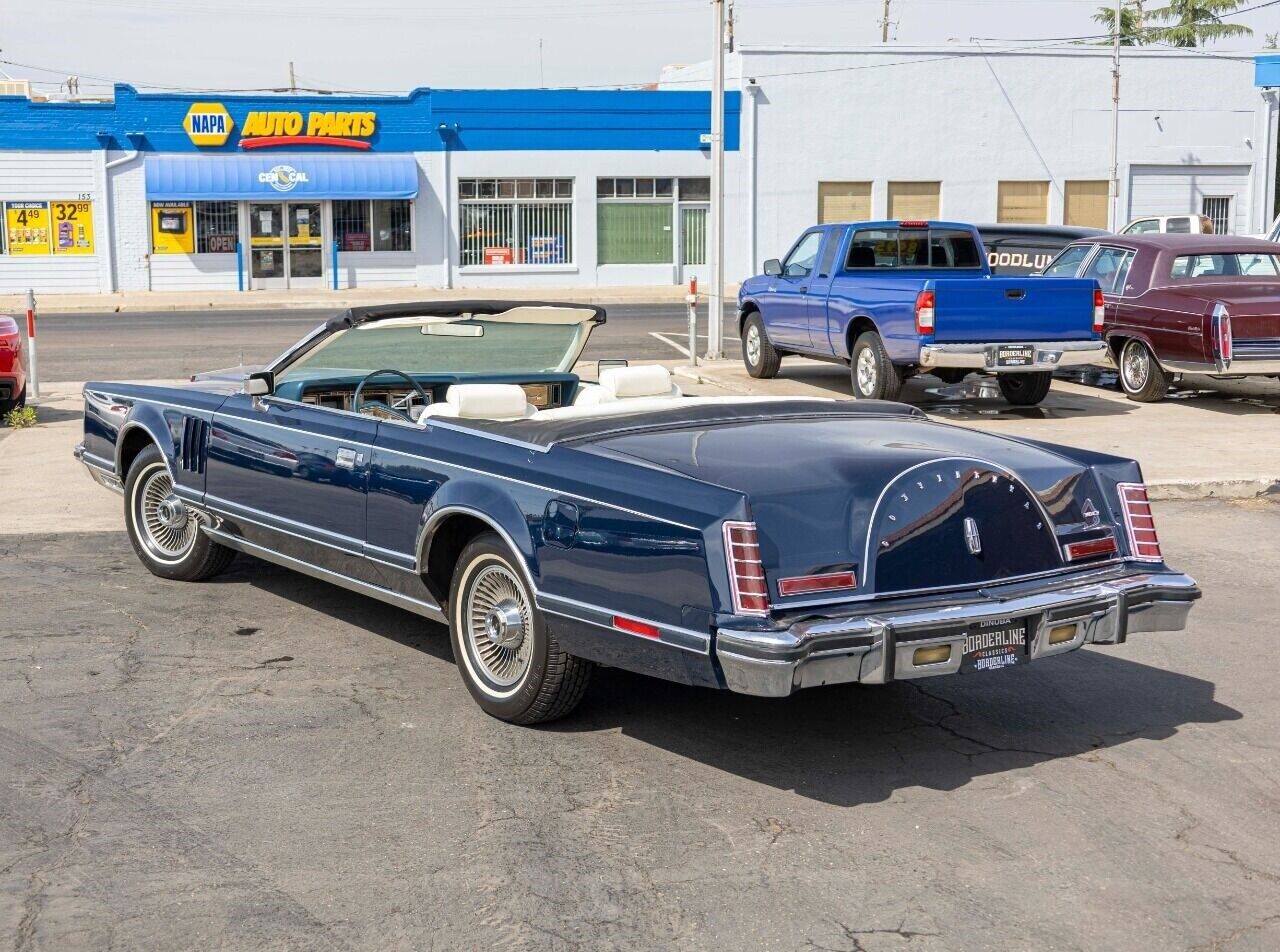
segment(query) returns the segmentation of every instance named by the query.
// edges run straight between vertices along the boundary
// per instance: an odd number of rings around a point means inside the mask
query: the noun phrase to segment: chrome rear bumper
[[[997,367],[997,354],[1001,347],[1016,346],[1027,346],[1027,343],[1012,344],[986,343],[930,344],[921,346],[918,364],[921,369],[954,368],[981,370],[996,373],[1022,373],[1054,370],[1062,367],[1094,364],[1106,360],[1108,352],[1105,342],[1098,340],[1071,342],[1037,342],[1028,344],[1035,349],[1033,363],[1014,367]]]
[[[1002,596],[996,588],[968,594],[964,604],[942,607],[916,608],[867,605],[865,614],[803,621],[781,630],[719,629],[714,649],[730,690],[751,695],[781,697],[803,687],[852,682],[882,684],[888,681],[958,673],[970,624],[1022,616],[1029,619],[1027,662],[1069,652],[1087,644],[1118,644],[1132,632],[1183,630],[1191,607],[1201,594],[1194,580],[1180,573],[1130,573],[1100,581],[1048,582],[1030,589],[1022,585]],[[912,662],[916,648],[951,644],[950,657],[946,662],[917,666]],[[1072,639],[1050,645],[1048,631],[1071,624],[1077,627]]]

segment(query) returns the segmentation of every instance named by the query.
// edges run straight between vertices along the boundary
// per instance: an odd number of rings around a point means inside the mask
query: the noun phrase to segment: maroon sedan
[[[1174,376],[1186,372],[1235,377],[1247,375],[1280,376],[1280,244],[1225,235],[1152,234],[1100,236],[1071,243],[1043,270],[1045,275],[1093,277],[1099,282],[1106,300],[1105,335],[1125,393],[1135,401],[1151,402],[1161,400]]]
[[[26,397],[26,374],[22,349],[22,339],[18,325],[13,318],[0,315],[0,415],[24,404]]]

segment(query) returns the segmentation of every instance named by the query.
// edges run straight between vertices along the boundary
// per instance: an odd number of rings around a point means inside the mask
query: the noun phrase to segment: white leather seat
[[[584,386],[574,400],[574,406],[589,406],[629,399],[680,398],[683,392],[673,383],[670,371],[659,364],[633,367],[616,367],[602,371],[598,386]]]
[[[506,420],[526,419],[534,416],[539,411],[528,403],[523,388],[512,384],[457,384],[448,388],[445,401],[426,407],[419,417],[419,423],[424,424],[432,417],[449,417],[473,419]]]

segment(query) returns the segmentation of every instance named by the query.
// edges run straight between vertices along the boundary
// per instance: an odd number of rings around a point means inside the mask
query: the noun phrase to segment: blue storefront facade
[[[147,94],[121,85],[110,102],[47,102],[0,96],[0,291],[213,290],[398,286],[554,286],[680,283],[704,271],[709,177],[709,94],[695,91],[417,90],[403,97],[273,96]],[[740,95],[726,98],[726,146],[732,161],[738,150]]]

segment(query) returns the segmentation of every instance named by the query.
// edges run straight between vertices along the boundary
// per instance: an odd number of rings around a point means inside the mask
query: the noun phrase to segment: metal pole
[[[1116,0],[1115,5],[1113,37],[1113,94],[1110,193],[1110,230],[1115,231],[1119,228],[1119,171],[1118,148],[1120,88],[1120,52],[1122,0]]]
[[[689,291],[686,297],[686,301],[688,308],[688,352],[691,366],[697,367],[697,356],[696,352],[697,344],[697,315],[696,311],[697,297],[697,277],[691,277],[689,284]]]
[[[723,353],[724,226],[724,0],[712,0],[714,23],[713,75],[711,113],[711,199],[710,218],[711,286],[709,296],[709,318],[707,359],[719,359]]]
[[[889,19],[890,13],[891,0],[884,0],[883,5],[883,17],[881,21],[882,29],[882,43],[887,43],[889,38],[889,31],[890,23]]]
[[[40,394],[37,358],[36,331],[36,309],[34,293],[33,289],[28,289],[26,296],[26,313],[28,356],[28,372],[31,394],[32,398],[39,398]]]

